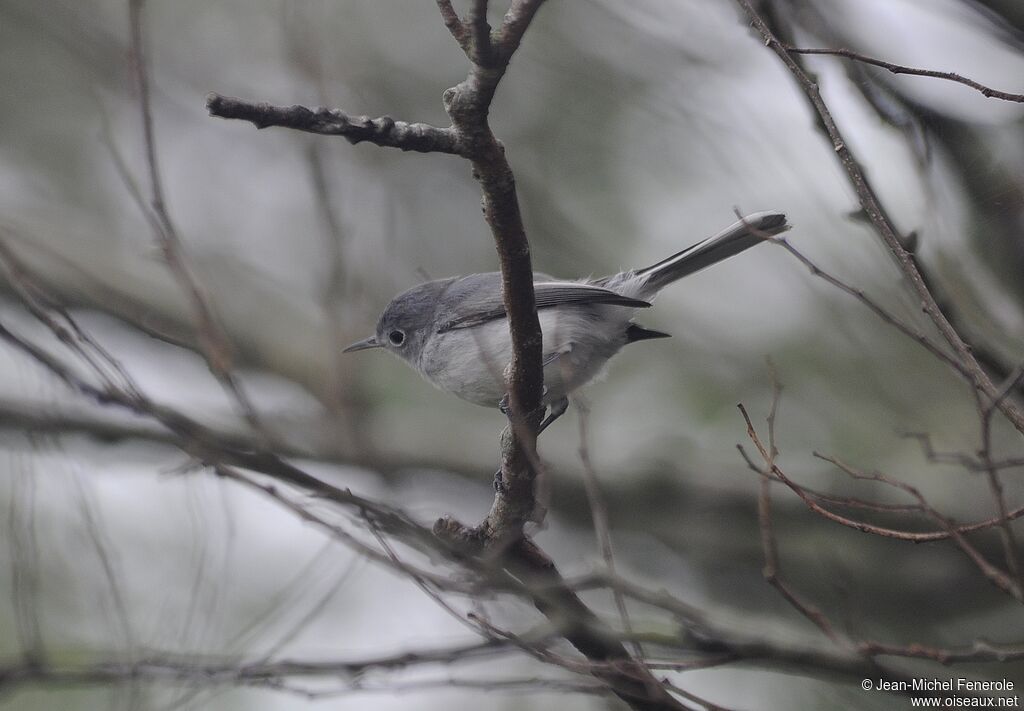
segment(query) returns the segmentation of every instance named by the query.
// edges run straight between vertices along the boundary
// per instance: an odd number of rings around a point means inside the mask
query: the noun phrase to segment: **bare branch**
[[[636,635],[640,638],[665,646],[701,652],[705,656],[681,661],[649,660],[649,668],[686,669],[714,666],[742,660],[759,667],[808,674],[820,673],[825,670],[854,679],[878,676],[888,679],[904,678],[901,672],[876,661],[871,657],[888,655],[939,659],[944,655],[948,663],[1012,660],[1024,655],[1024,644],[998,645],[982,641],[975,642],[971,647],[940,649],[914,644],[903,647],[866,642],[829,649],[796,646],[780,643],[775,635],[758,636],[745,625],[734,629],[726,629],[708,619],[700,612],[663,590],[654,591],[622,578],[605,572],[591,574],[573,581],[570,586],[578,590],[606,587],[618,588],[632,599],[673,614],[685,622],[683,632],[674,639],[664,635]]]
[[[293,497],[282,492],[279,486],[263,483],[231,467],[219,464],[214,466],[215,471],[221,476],[261,492],[292,512],[300,519],[315,525],[343,543],[358,554],[421,582],[426,581],[437,587],[467,591],[472,591],[474,587],[461,584],[437,574],[417,568],[396,558],[389,552],[382,552],[365,543],[340,526],[321,517]]]
[[[490,67],[494,62],[494,49],[491,38],[491,28],[487,20],[488,0],[472,0],[472,4],[466,18],[465,25],[470,34],[469,48],[469,57],[474,64],[481,67]]]
[[[81,515],[107,584],[115,618],[126,649],[131,653],[136,645],[135,637],[128,611],[128,605],[122,589],[123,586],[118,574],[118,562],[102,524],[101,520],[96,514],[89,485],[83,479],[77,470],[70,474],[77,491]]]
[[[1024,594],[1018,584],[1012,580],[1001,570],[989,562],[979,550],[968,541],[952,520],[942,514],[929,503],[917,488],[876,471],[869,473],[858,470],[834,458],[814,454],[820,458],[833,464],[842,471],[854,479],[879,482],[907,493],[917,500],[922,510],[935,520],[950,534],[949,536],[988,579],[1000,589],[1013,597],[1019,602],[1024,602]],[[995,519],[997,525],[1005,525],[1006,521],[1005,516]]]
[[[579,445],[578,452],[584,474],[583,478],[597,542],[606,567],[611,575],[616,575],[616,570],[607,509],[589,453],[588,430],[589,409],[582,398],[576,398],[575,404],[579,425]],[[613,596],[625,633],[630,636],[633,631],[624,594],[620,590],[612,589]],[[645,656],[642,646],[637,642],[633,649],[636,659],[643,661]]]
[[[770,474],[775,466],[775,460],[778,455],[775,438],[775,425],[781,393],[781,385],[773,367],[771,367],[773,390],[772,402],[767,421],[769,436],[768,450],[763,448],[746,411],[742,404],[738,406],[746,422],[749,434],[763,456],[767,455],[765,462],[766,468],[761,471],[761,485],[758,500],[758,514],[764,559],[763,576],[768,583],[773,586],[794,609],[814,624],[833,642],[840,643],[841,639],[821,610],[806,602],[781,578],[779,565],[778,552],[772,517],[771,480]]]
[[[935,78],[955,82],[974,89],[989,98],[994,98],[1014,102],[1024,102],[1024,94],[1006,92],[994,89],[957,73],[924,69],[891,63],[843,48],[834,49],[828,48],[799,48],[784,44],[785,51],[795,54],[806,55],[826,55],[839,57],[882,68],[894,74],[900,74]]]
[[[510,569],[520,581],[518,587],[503,587],[492,579],[487,583],[490,590],[505,589],[526,596],[552,619],[570,641],[580,649],[589,651],[587,663],[595,674],[618,690],[623,684],[631,684],[636,693],[642,687],[647,694],[649,687],[635,676],[643,673],[642,668],[630,660],[618,638],[582,604],[572,591],[576,584],[571,586],[561,579],[553,565],[543,554],[534,557],[532,548],[527,548]],[[696,643],[714,655],[714,663],[723,663],[731,659],[746,659],[774,668],[801,669],[814,675],[831,670],[862,677],[867,673],[879,673],[889,678],[898,678],[896,673],[881,670],[865,660],[850,657],[848,653],[834,654],[779,645],[751,636],[741,629],[731,632],[708,626],[699,612],[664,593],[649,592],[627,582],[592,576],[588,584],[614,586],[635,599],[667,610],[685,620],[692,620],[692,634],[677,642]],[[346,492],[337,491],[282,462],[275,463],[270,455],[263,454],[255,457],[239,455],[247,465],[260,465],[283,475],[283,479],[299,485],[325,499],[351,506],[372,516],[374,521],[382,520],[386,512],[374,508],[376,504]],[[265,494],[290,507],[297,502],[286,503],[284,493],[271,485],[261,485]],[[457,580],[439,579],[431,573],[423,577],[458,591]],[[332,525],[306,510],[299,514],[312,522],[328,529]],[[197,429],[195,447],[214,449],[209,443],[201,444],[206,434]],[[478,571],[487,571],[464,557],[459,560]],[[376,560],[390,566],[395,562],[387,560],[374,556]],[[173,426],[177,419],[161,414]],[[403,565],[398,570],[404,574],[411,572]],[[663,704],[639,708],[666,708]],[[435,550],[439,542],[431,537]],[[121,404],[110,398],[109,404]],[[421,535],[407,530],[414,537]]]
[[[932,443],[930,435],[926,432],[903,432],[900,436],[917,441],[926,460],[931,463],[950,464],[960,465],[969,471],[982,471],[985,467],[974,457],[962,452],[942,452],[937,450]]]
[[[784,236],[768,237],[768,241],[780,246],[807,268],[814,275],[861,302],[879,318],[919,344],[935,357],[969,380],[970,374],[960,361],[950,356],[923,333],[905,322],[886,309],[861,289],[853,286],[824,270],[798,250]]]
[[[437,4],[442,17],[443,22],[453,37],[468,55],[469,51],[470,34],[465,24],[458,16],[452,5],[451,0],[437,0]]]
[[[734,710],[717,704],[692,693],[665,679],[665,685],[667,689],[702,708],[708,711],[734,711]]]
[[[71,352],[85,362],[102,381],[112,387],[120,387],[132,393],[138,393],[138,387],[124,368],[113,356],[82,329],[68,311],[58,304],[36,284],[29,270],[4,241],[0,238],[0,264],[16,294],[29,312],[42,324]]]
[[[762,474],[758,509],[764,559],[763,576],[768,583],[777,590],[788,603],[803,616],[814,624],[833,642],[839,642],[840,638],[825,615],[816,607],[804,601],[800,597],[780,576],[778,559],[777,544],[772,523],[771,504],[771,480],[767,475]]]
[[[128,5],[134,73],[138,89],[146,158],[150,182],[152,216],[155,235],[168,268],[189,299],[197,321],[197,333],[202,353],[211,371],[225,389],[237,402],[242,414],[250,424],[267,442],[271,441],[270,434],[263,426],[253,404],[244,388],[232,371],[233,349],[216,316],[206,293],[187,264],[181,240],[167,208],[160,169],[158,165],[154,122],[152,114],[151,96],[142,22],[143,0],[128,0]]]
[[[47,656],[38,610],[40,579],[40,554],[37,536],[36,509],[37,503],[37,473],[30,470],[27,464],[11,472],[10,482],[11,494],[8,504],[6,537],[8,541],[11,589],[11,601],[13,606],[16,646],[30,663],[38,663]]]
[[[370,671],[378,670],[391,671],[436,664],[450,664],[497,656],[517,651],[515,646],[503,640],[490,639],[479,642],[350,661],[288,660],[252,663],[237,659],[193,661],[169,655],[158,656],[129,663],[114,661],[81,666],[54,667],[33,663],[0,667],[0,689],[7,690],[14,685],[30,683],[57,682],[72,684],[102,684],[122,682],[134,679],[209,685],[231,683],[240,684],[297,678],[353,678]]]
[[[332,198],[324,153],[311,140],[305,153],[309,168],[315,202],[323,222],[326,271],[323,279],[320,299],[328,337],[325,358],[329,365],[328,381],[322,397],[330,416],[331,431],[335,434],[336,446],[340,451],[370,454],[375,449],[366,434],[366,417],[356,411],[358,405],[364,405],[364,384],[357,371],[342,362],[345,347],[351,340],[344,333],[343,307],[358,290],[356,274],[345,268],[344,247],[347,241],[344,224]]]
[[[864,652],[873,656],[895,656],[911,658],[929,659],[944,665],[966,662],[1008,662],[1024,659],[1024,644],[1008,645],[995,644],[986,640],[977,640],[971,646],[959,648],[940,648],[917,644],[901,646],[869,642],[862,643],[860,647]]]
[[[312,110],[299,106],[286,108],[247,102],[210,93],[206,102],[211,115],[249,120],[259,127],[274,125],[344,136],[352,142],[366,141],[407,150],[453,153],[468,159],[482,188],[484,214],[492,232],[499,256],[504,300],[512,344],[512,357],[506,371],[510,426],[502,442],[502,479],[504,483],[477,537],[502,544],[522,534],[522,528],[535,510],[534,481],[537,475],[536,434],[542,413],[542,337],[534,299],[532,261],[520,212],[513,173],[488,122],[490,104],[512,56],[543,0],[514,0],[498,32],[490,33],[486,20],[487,1],[475,0],[466,22],[460,21],[450,2],[438,1],[442,20],[473,62],[466,80],[444,92],[444,103],[453,125],[445,129],[419,124],[410,124],[385,117],[378,119],[354,118],[339,110]]]
[[[376,118],[364,116],[352,116],[338,109],[317,108],[312,109],[299,105],[287,107],[272,105],[268,103],[255,103],[210,92],[207,97],[206,105],[211,116],[252,122],[258,129],[270,127],[283,127],[317,134],[342,136],[352,144],[367,142],[384,147],[392,147],[407,151],[430,153],[462,154],[457,134],[451,129],[433,126],[428,124],[397,121],[387,116]]]
[[[512,357],[506,371],[510,427],[502,445],[502,486],[481,529],[486,539],[505,542],[521,535],[523,524],[532,516],[535,507],[534,482],[537,475],[536,434],[542,414],[542,337],[534,297],[532,261],[518,202],[514,178],[503,148],[494,135],[488,122],[490,104],[520,37],[544,0],[515,0],[498,33],[502,38],[499,55],[489,66],[474,62],[465,81],[443,92],[445,107],[464,148],[462,155],[472,162],[474,176],[482,187],[484,216],[492,231],[500,261],[504,302],[512,343]],[[470,57],[480,58],[480,27],[474,33]],[[475,8],[478,23],[487,3],[477,2]]]
[[[638,711],[661,711],[678,710],[684,708],[665,689],[644,664],[632,658],[620,639],[592,612],[566,583],[550,558],[528,539],[523,538],[507,552],[506,561],[511,572],[519,578],[531,581],[530,593],[534,605],[560,629],[567,640],[591,662],[610,663],[607,668],[602,664],[595,665],[592,674],[609,685],[617,696]]]
[[[254,451],[235,447],[220,440],[216,432],[171,408],[157,404],[141,393],[130,392],[112,385],[98,387],[37,345],[15,334],[0,322],[0,338],[33,359],[71,389],[103,406],[121,408],[135,415],[151,418],[171,431],[175,436],[174,443],[179,444],[186,453],[202,462],[243,467],[298,486],[322,498],[358,512],[364,517],[372,517],[377,525],[392,534],[400,533],[408,543],[418,541],[420,546],[436,552],[455,554],[424,528],[402,513],[346,490],[339,489],[309,474],[272,453],[262,450]]]
[[[527,29],[543,0],[513,0],[512,4],[504,17],[502,25],[497,38],[497,44],[505,56],[510,57],[518,48]]]
[[[980,364],[968,345],[943,313],[917,267],[915,259],[888,218],[862,167],[852,153],[844,136],[838,127],[816,84],[790,54],[763,17],[754,8],[749,0],[736,0],[766,44],[782,61],[806,96],[827,134],[865,213],[879,236],[894,258],[898,266],[920,302],[923,310],[952,349],[966,372],[973,386],[992,399],[997,393],[997,388]],[[1024,412],[1012,401],[1005,399],[999,403],[999,409],[1019,432],[1024,433]]]
[[[997,587],[1017,600],[1022,602],[1022,592],[1019,586],[1002,571],[993,565],[972,545],[965,539],[963,533],[955,523],[932,507],[916,488],[876,472],[869,474],[858,471],[832,458],[816,455],[830,462],[855,479],[881,482],[912,495],[918,502],[922,510],[938,522],[948,535],[988,579]],[[861,531],[887,537],[919,541],[922,534],[916,534],[884,528],[838,515],[820,505],[799,485],[788,478],[776,464],[758,435],[744,407],[740,403],[739,408],[747,426],[747,433],[765,462],[765,469],[755,468],[758,473],[764,475],[769,472],[791,489],[813,511],[830,520]],[[994,520],[996,525],[1005,520],[1001,517]]]
[[[812,511],[832,521],[865,533],[917,543],[930,542],[951,538],[954,533],[964,534],[976,532],[992,528],[1000,524],[1001,518],[997,517],[974,523],[956,525],[951,530],[914,532],[878,526],[836,514],[815,502],[822,501],[843,506],[892,511],[924,511],[919,504],[907,505],[888,505],[866,502],[860,500],[827,496],[797,484],[788,479],[775,478],[796,493]],[[1024,516],[1024,506],[1006,512],[1008,520],[1015,520]],[[814,456],[836,465],[833,459],[815,452]],[[747,458],[747,462],[756,472],[760,473],[760,469]],[[741,447],[740,452],[746,457],[745,453]]]
[[[1018,589],[1024,590],[1017,539],[1008,515],[1008,508],[1001,477],[1000,471],[995,465],[993,454],[992,429],[992,420],[995,409],[1000,401],[1004,398],[1018,385],[1024,371],[1019,365],[1002,384],[996,396],[990,402],[985,402],[978,392],[974,391],[979,419],[981,445],[978,452],[978,457],[982,463],[1000,522],[999,531],[1007,568]]]

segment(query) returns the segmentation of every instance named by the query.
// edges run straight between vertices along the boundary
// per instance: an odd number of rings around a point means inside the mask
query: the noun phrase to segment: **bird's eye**
[[[388,338],[391,344],[395,346],[400,346],[404,343],[405,339],[405,333],[400,330],[394,330],[389,333]]]

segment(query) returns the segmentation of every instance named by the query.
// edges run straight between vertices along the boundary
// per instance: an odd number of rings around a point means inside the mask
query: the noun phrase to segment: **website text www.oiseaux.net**
[[[1009,680],[982,680],[963,678],[940,679],[936,678],[917,678],[907,681],[897,681],[864,679],[860,685],[866,691],[878,691],[908,695],[911,708],[1020,708],[1020,698],[1015,692],[1015,683]]]

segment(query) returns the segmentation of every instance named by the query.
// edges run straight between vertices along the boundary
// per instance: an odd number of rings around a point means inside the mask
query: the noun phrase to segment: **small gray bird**
[[[716,235],[695,244],[647,268],[579,281],[563,281],[538,273],[534,278],[535,299],[543,336],[544,404],[549,410],[539,429],[544,429],[568,409],[568,394],[600,374],[606,362],[628,343],[670,336],[665,333],[647,329],[631,320],[636,309],[649,307],[657,293],[668,284],[756,245],[764,239],[790,229],[783,214],[764,212],[749,215]],[[511,357],[512,348],[503,301],[500,273],[492,272],[425,282],[394,297],[377,322],[375,335],[346,347],[344,353],[379,347],[395,353],[436,386],[470,402],[504,409],[505,395],[504,370]]]

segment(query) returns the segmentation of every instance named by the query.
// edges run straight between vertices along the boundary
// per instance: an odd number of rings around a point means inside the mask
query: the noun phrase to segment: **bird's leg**
[[[493,479],[493,487],[496,492],[503,494],[507,493],[507,488],[503,482],[502,471],[499,465]],[[498,407],[502,414],[508,417],[511,410],[509,394],[506,392],[499,401]]]
[[[547,408],[547,414],[538,427],[538,435],[566,412],[570,403],[566,396],[552,402]],[[501,469],[499,468],[495,473],[493,485],[495,490],[501,493],[506,493],[507,490],[503,481]],[[507,415],[508,401],[507,393],[499,404],[499,408],[503,413]]]
[[[564,397],[552,402],[549,406],[547,416],[543,419],[538,428],[538,435],[544,431],[550,425],[567,411],[569,404],[568,397]]]

